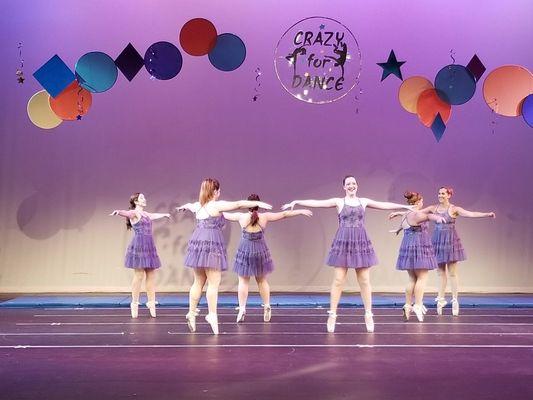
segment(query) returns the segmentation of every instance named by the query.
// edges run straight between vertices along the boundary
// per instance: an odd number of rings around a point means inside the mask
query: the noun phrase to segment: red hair
[[[417,203],[423,197],[419,194],[421,193],[416,192],[406,191],[404,194],[405,199],[406,197],[407,202],[409,205],[413,205]]]
[[[220,187],[218,180],[211,178],[207,178],[202,181],[199,196],[199,201],[202,206],[214,198],[215,193]]]

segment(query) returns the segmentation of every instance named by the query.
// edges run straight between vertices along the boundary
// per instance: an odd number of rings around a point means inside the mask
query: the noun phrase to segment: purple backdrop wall
[[[222,182],[223,198],[238,199],[254,191],[276,206],[295,198],[342,196],[340,180],[347,172],[357,175],[361,196],[401,202],[404,189],[419,190],[432,202],[438,186],[445,184],[456,188],[455,202],[467,208],[498,212],[497,220],[460,220],[460,227],[469,256],[461,271],[464,288],[483,291],[531,290],[533,286],[532,188],[531,183],[533,132],[520,118],[493,117],[483,100],[480,86],[471,102],[454,108],[444,138],[437,144],[430,131],[400,107],[396,95],[401,82],[392,76],[380,84],[381,69],[375,63],[384,61],[392,48],[405,64],[402,69],[405,77],[420,75],[433,79],[438,70],[451,62],[450,49],[459,64],[466,64],[476,52],[489,71],[505,63],[532,67],[532,1],[411,1],[183,1],[34,1],[3,1],[0,34],[4,57],[0,69],[3,95],[0,99],[0,240],[0,291],[119,290],[128,288],[129,274],[120,267],[128,236],[121,221],[106,216],[111,209],[126,207],[130,193],[141,190],[148,196],[150,210],[166,210],[176,203],[195,200],[201,178],[215,176]],[[183,70],[171,81],[150,80],[144,68],[130,84],[121,74],[110,91],[93,96],[93,107],[83,120],[64,124],[48,132],[33,126],[26,115],[26,102],[41,87],[30,75],[56,52],[72,67],[80,56],[89,51],[102,51],[115,58],[129,41],[143,54],[149,45],[162,39],[178,44],[179,28],[195,16],[211,20],[220,32],[237,33],[247,45],[247,59],[239,69],[228,74],[214,69],[205,57],[184,56]],[[352,93],[334,104],[314,105],[296,101],[283,90],[274,73],[273,55],[278,39],[292,23],[314,14],[338,19],[352,30],[360,44],[363,60],[360,101],[356,102]],[[311,220],[295,219],[272,226],[267,235],[279,268],[272,278],[274,290],[325,290],[329,284],[330,271],[322,264],[337,222],[333,210],[323,210]],[[181,215],[171,222],[157,225],[156,236],[165,267],[159,279],[162,290],[186,289],[191,277],[182,265],[184,245],[193,228],[192,218]],[[401,290],[405,276],[392,270],[399,239],[389,237],[386,213],[368,212],[368,228],[382,261],[373,274],[374,287],[383,290]],[[14,73],[18,65],[17,43],[22,41],[27,81],[19,86]],[[252,103],[257,66],[263,70],[260,100]],[[231,255],[239,237],[237,227],[226,230]],[[236,278],[227,273],[223,288],[234,289]]]

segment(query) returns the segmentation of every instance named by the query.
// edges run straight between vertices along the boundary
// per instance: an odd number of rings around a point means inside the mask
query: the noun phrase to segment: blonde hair
[[[201,185],[199,196],[199,201],[202,206],[214,198],[215,193],[220,187],[218,180],[212,178],[204,179]]]

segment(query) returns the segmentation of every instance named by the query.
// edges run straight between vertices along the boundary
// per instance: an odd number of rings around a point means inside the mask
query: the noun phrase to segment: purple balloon
[[[522,105],[522,115],[526,123],[531,127],[533,127],[533,94],[530,94],[523,100]]]

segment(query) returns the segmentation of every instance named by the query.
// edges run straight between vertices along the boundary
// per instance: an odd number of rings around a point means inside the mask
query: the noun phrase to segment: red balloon
[[[422,92],[418,98],[416,110],[420,120],[426,127],[430,127],[433,123],[437,114],[440,113],[442,119],[444,123],[447,123],[451,115],[451,106],[439,97],[436,90],[432,88],[433,89],[428,89]]]
[[[195,56],[202,56],[207,54],[215,47],[217,39],[217,32],[215,26],[208,20],[201,18],[194,18],[196,19],[189,20],[182,28],[179,35],[179,41],[181,46],[186,53]]]

